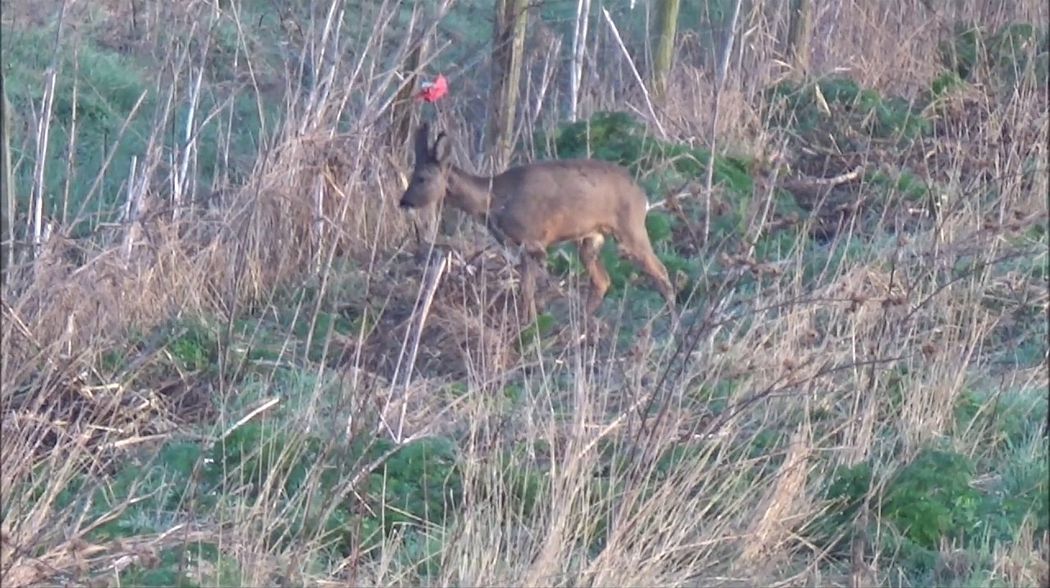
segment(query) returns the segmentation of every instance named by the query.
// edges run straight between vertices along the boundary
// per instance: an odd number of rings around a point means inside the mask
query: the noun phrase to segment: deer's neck
[[[492,198],[492,178],[474,175],[454,167],[449,175],[447,197],[452,205],[475,217],[484,217],[490,209]]]

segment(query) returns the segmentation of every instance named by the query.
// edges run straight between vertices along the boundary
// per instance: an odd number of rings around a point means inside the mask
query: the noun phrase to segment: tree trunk
[[[513,135],[523,58],[527,18],[526,10],[528,5],[528,0],[496,0],[492,64],[492,96],[489,133],[494,158],[497,169],[505,166],[513,149]]]
[[[397,94],[392,108],[393,112],[391,145],[394,150],[403,160],[411,149],[408,144],[412,131],[411,125],[413,112],[417,109],[414,100],[414,94],[418,88],[419,67],[422,61],[426,46],[425,32],[417,38],[405,59],[402,70],[407,79]],[[413,32],[410,27],[409,35]],[[415,19],[413,14],[413,25]]]
[[[578,0],[576,19],[574,33],[572,40],[572,58],[570,73],[570,97],[569,120],[573,122],[577,121],[579,98],[582,84],[583,68],[583,60],[587,39],[590,9],[590,0]]]
[[[13,173],[10,146],[12,138],[10,134],[11,130],[11,106],[7,98],[2,72],[0,72],[0,98],[3,102],[0,106],[0,150],[0,287],[6,285],[9,272],[13,263],[14,239],[14,222],[16,214],[16,201],[14,192]]]
[[[660,0],[658,8],[657,28],[657,48],[654,56],[652,85],[654,94],[660,99],[664,97],[667,87],[667,80],[673,61],[678,17],[680,5],[680,0]]]
[[[812,0],[791,0],[790,9],[790,20],[787,43],[787,52],[789,60],[798,71],[804,76],[808,69],[809,52],[812,29],[813,5]]]

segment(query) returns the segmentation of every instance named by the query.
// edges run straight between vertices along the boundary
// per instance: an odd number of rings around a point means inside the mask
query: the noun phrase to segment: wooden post
[[[657,47],[654,55],[652,83],[653,92],[658,99],[663,99],[667,89],[667,79],[673,63],[677,25],[680,4],[680,0],[660,0],[658,10],[657,29]]]
[[[513,149],[513,135],[524,50],[524,44],[527,21],[528,0],[495,0],[495,22],[493,39],[492,76],[493,87],[490,117],[490,135],[495,167],[499,170],[506,165]]]

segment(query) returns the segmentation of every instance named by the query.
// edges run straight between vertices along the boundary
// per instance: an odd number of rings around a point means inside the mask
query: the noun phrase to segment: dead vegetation
[[[1,336],[3,522],[0,537],[3,585],[111,583],[128,570],[169,569],[172,548],[193,553],[174,568],[198,584],[303,584],[752,585],[757,583],[890,584],[909,566],[865,527],[870,511],[845,519],[829,534],[854,541],[813,543],[810,526],[837,511],[824,493],[838,468],[874,463],[871,502],[913,458],[941,442],[976,460],[990,458],[1001,404],[1048,385],[1040,322],[1046,317],[1047,115],[1045,88],[1027,84],[1008,96],[975,84],[936,103],[935,132],[912,141],[857,136],[854,144],[824,142],[854,132],[847,106],[833,102],[812,134],[792,134],[770,123],[761,91],[776,82],[763,34],[742,50],[722,100],[718,141],[765,157],[773,144],[785,149],[759,168],[748,200],[720,186],[711,198],[713,222],[743,210],[727,238],[700,245],[691,207],[704,200],[698,190],[679,198],[674,252],[700,265],[680,323],[650,320],[633,284],[603,308],[606,330],[598,341],[583,337],[575,274],[555,274],[545,290],[554,308],[550,322],[517,329],[519,275],[490,240],[435,233],[435,219],[401,213],[395,203],[402,190],[383,122],[399,82],[382,67],[405,57],[406,45],[373,32],[345,55],[314,62],[315,87],[304,89],[271,75],[228,86],[252,99],[286,85],[280,121],[259,142],[254,162],[198,189],[199,201],[175,203],[170,192],[173,157],[158,150],[142,153],[138,168],[156,174],[126,188],[138,216],[96,226],[85,236],[57,223],[37,250],[30,241],[32,216],[20,208],[19,262],[4,276]],[[915,17],[926,3],[840,3],[827,15],[815,67],[828,72],[845,63],[859,85],[889,90],[929,87],[926,58],[941,37]],[[372,543],[364,527],[388,508],[368,479],[402,480],[387,462],[397,448],[434,438],[452,439],[465,497],[446,518],[411,519]],[[1008,585],[1046,584],[1048,539],[1034,513],[1005,541],[989,541],[987,550],[938,545],[932,573],[946,582],[971,580],[977,568]],[[128,22],[125,3],[74,3],[68,19],[90,5],[104,45],[164,55],[154,87],[182,102],[201,64],[165,45],[154,3]],[[706,142],[712,82],[692,60],[671,71],[660,123],[682,144]],[[269,463],[277,481],[233,461],[221,481],[204,483],[232,440],[262,427],[255,449],[264,454],[274,437],[285,443]],[[177,482],[190,490],[143,513],[134,509],[171,488],[150,478],[159,452],[184,442],[202,448]],[[606,81],[589,86],[590,104],[645,111],[619,57],[609,60]],[[171,29],[208,19],[249,28],[232,3],[189,4]],[[51,22],[58,3],[12,3],[3,10],[5,28]],[[469,94],[435,115],[457,131],[473,128]],[[559,97],[524,104],[523,120],[543,121]],[[335,535],[305,519],[346,508]],[[235,112],[216,108],[192,124],[237,125]],[[266,68],[247,50],[235,61],[242,79]],[[297,30],[322,45],[324,14]],[[899,171],[906,168],[931,189],[910,195]],[[393,444],[388,453],[355,453],[358,442]],[[774,207],[778,189],[792,193],[795,210]],[[452,74],[453,88],[480,84],[463,70]],[[770,239],[782,233],[793,252],[779,257]],[[960,420],[958,408],[983,393],[973,416]],[[772,26],[756,7],[743,28]],[[119,477],[128,463],[142,468],[131,483]],[[1024,2],[1012,19],[1046,11]],[[982,3],[964,3],[989,24],[1008,15],[980,16]],[[809,238],[825,247],[823,258],[808,255]],[[309,491],[287,490],[300,472]],[[1036,430],[1017,444],[1040,448]],[[875,34],[880,52],[861,51]],[[21,111],[26,130],[40,122]]]

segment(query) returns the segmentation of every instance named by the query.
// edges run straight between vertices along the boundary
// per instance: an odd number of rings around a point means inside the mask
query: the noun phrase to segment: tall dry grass
[[[967,388],[1001,380],[1018,389],[1047,386],[1047,371],[1011,369],[995,344],[1017,330],[988,300],[1029,288],[1032,303],[1046,310],[1046,285],[1022,270],[1044,253],[1024,230],[1046,220],[1046,92],[1032,83],[977,105],[979,120],[953,120],[928,151],[944,187],[936,222],[886,243],[874,242],[871,235],[894,233],[901,219],[888,216],[873,224],[847,223],[828,244],[830,263],[804,284],[802,254],[765,272],[748,295],[734,288],[755,267],[742,263],[707,279],[706,299],[671,330],[655,322],[625,349],[582,339],[574,307],[560,345],[515,351],[513,299],[489,314],[478,308],[513,289],[512,279],[492,270],[471,276],[472,261],[415,244],[414,220],[394,208],[400,181],[386,126],[408,44],[375,31],[353,41],[339,26],[346,3],[333,0],[300,24],[303,52],[285,64],[282,118],[271,122],[256,160],[242,181],[219,187],[196,207],[173,201],[170,178],[181,173],[159,146],[173,115],[170,109],[157,111],[153,147],[140,155],[127,195],[138,216],[86,239],[73,239],[58,226],[37,252],[21,247],[21,261],[3,292],[2,391],[3,583],[113,581],[114,574],[132,564],[147,564],[165,547],[211,541],[240,567],[243,585],[417,584],[418,570],[403,563],[398,535],[385,539],[367,559],[357,552],[321,568],[311,563],[326,545],[320,532],[273,536],[294,512],[323,511],[351,498],[382,461],[345,464],[333,496],[308,492],[286,501],[277,482],[249,497],[222,497],[226,509],[196,512],[190,495],[163,532],[93,544],[88,534],[127,507],[91,519],[83,499],[60,508],[62,491],[89,473],[97,490],[122,462],[169,439],[196,438],[215,445],[253,419],[292,436],[322,431],[328,453],[344,450],[349,439],[397,432],[398,442],[441,432],[459,438],[466,499],[461,514],[429,530],[441,543],[431,583],[485,585],[708,585],[893,583],[895,554],[872,552],[862,522],[838,532],[861,553],[846,560],[800,540],[801,529],[828,508],[820,493],[833,466],[875,458],[878,481],[892,476],[898,449],[904,457],[930,441],[967,435],[956,430],[951,407]],[[958,3],[931,16],[923,3],[843,2],[821,5],[814,73],[842,70],[875,87],[906,91],[929,85],[931,54],[949,22],[970,19],[989,24],[1014,18],[1046,22],[1043,3]],[[717,143],[757,154],[785,140],[763,120],[760,90],[788,73],[778,69],[780,19],[776,3],[757,3],[741,20],[743,34],[726,80]],[[311,361],[289,326],[280,360],[260,370],[266,403],[239,407],[246,365],[231,342],[235,321],[293,308],[297,323],[310,324],[346,299],[374,304],[386,342],[363,330],[355,341],[324,334],[324,359],[344,354],[341,362]],[[159,340],[126,348],[130,338],[190,316],[212,317],[217,324],[216,374],[157,380],[167,350]],[[672,74],[668,98],[655,115],[676,140],[708,142],[712,72],[682,58]],[[648,116],[642,89],[633,85],[613,40],[604,36],[603,56],[582,102],[584,110],[613,105]],[[164,56],[155,84],[164,104],[186,103],[205,65],[187,46],[153,46]],[[559,86],[549,86],[556,59],[538,50],[529,66],[541,87],[524,108],[522,133],[558,118]],[[196,3],[148,22],[146,40],[164,37],[149,26],[186,26],[206,46],[210,19],[240,19],[235,2],[222,10]],[[1014,586],[1037,582],[1039,544],[995,552],[1005,580]],[[463,135],[464,155],[477,128],[469,96],[454,97],[438,116]],[[303,374],[303,409],[272,417],[282,402],[278,370],[289,365]],[[528,514],[509,491],[522,471],[540,477],[543,497]],[[230,92],[268,93],[242,37],[248,81]],[[523,405],[509,415],[498,400],[511,382],[525,390]],[[204,422],[192,422],[174,408],[176,398],[209,407]],[[228,109],[199,114],[193,125],[236,125]],[[678,446],[692,448],[671,471],[659,466],[659,458]],[[314,86],[301,86],[297,63],[309,62]],[[750,230],[766,228],[758,192]],[[375,10],[380,20],[392,18],[398,3],[385,1]],[[463,394],[450,401],[445,390],[454,379],[466,383]],[[128,360],[114,368],[104,358],[114,350]],[[716,244],[704,255],[737,255]],[[1024,166],[1034,159],[1045,171],[1031,175]],[[627,308],[608,319],[616,331]],[[506,460],[506,448],[532,447]],[[321,489],[319,463],[309,487]],[[991,202],[971,197],[995,189]],[[426,266],[442,279],[428,284]]]

